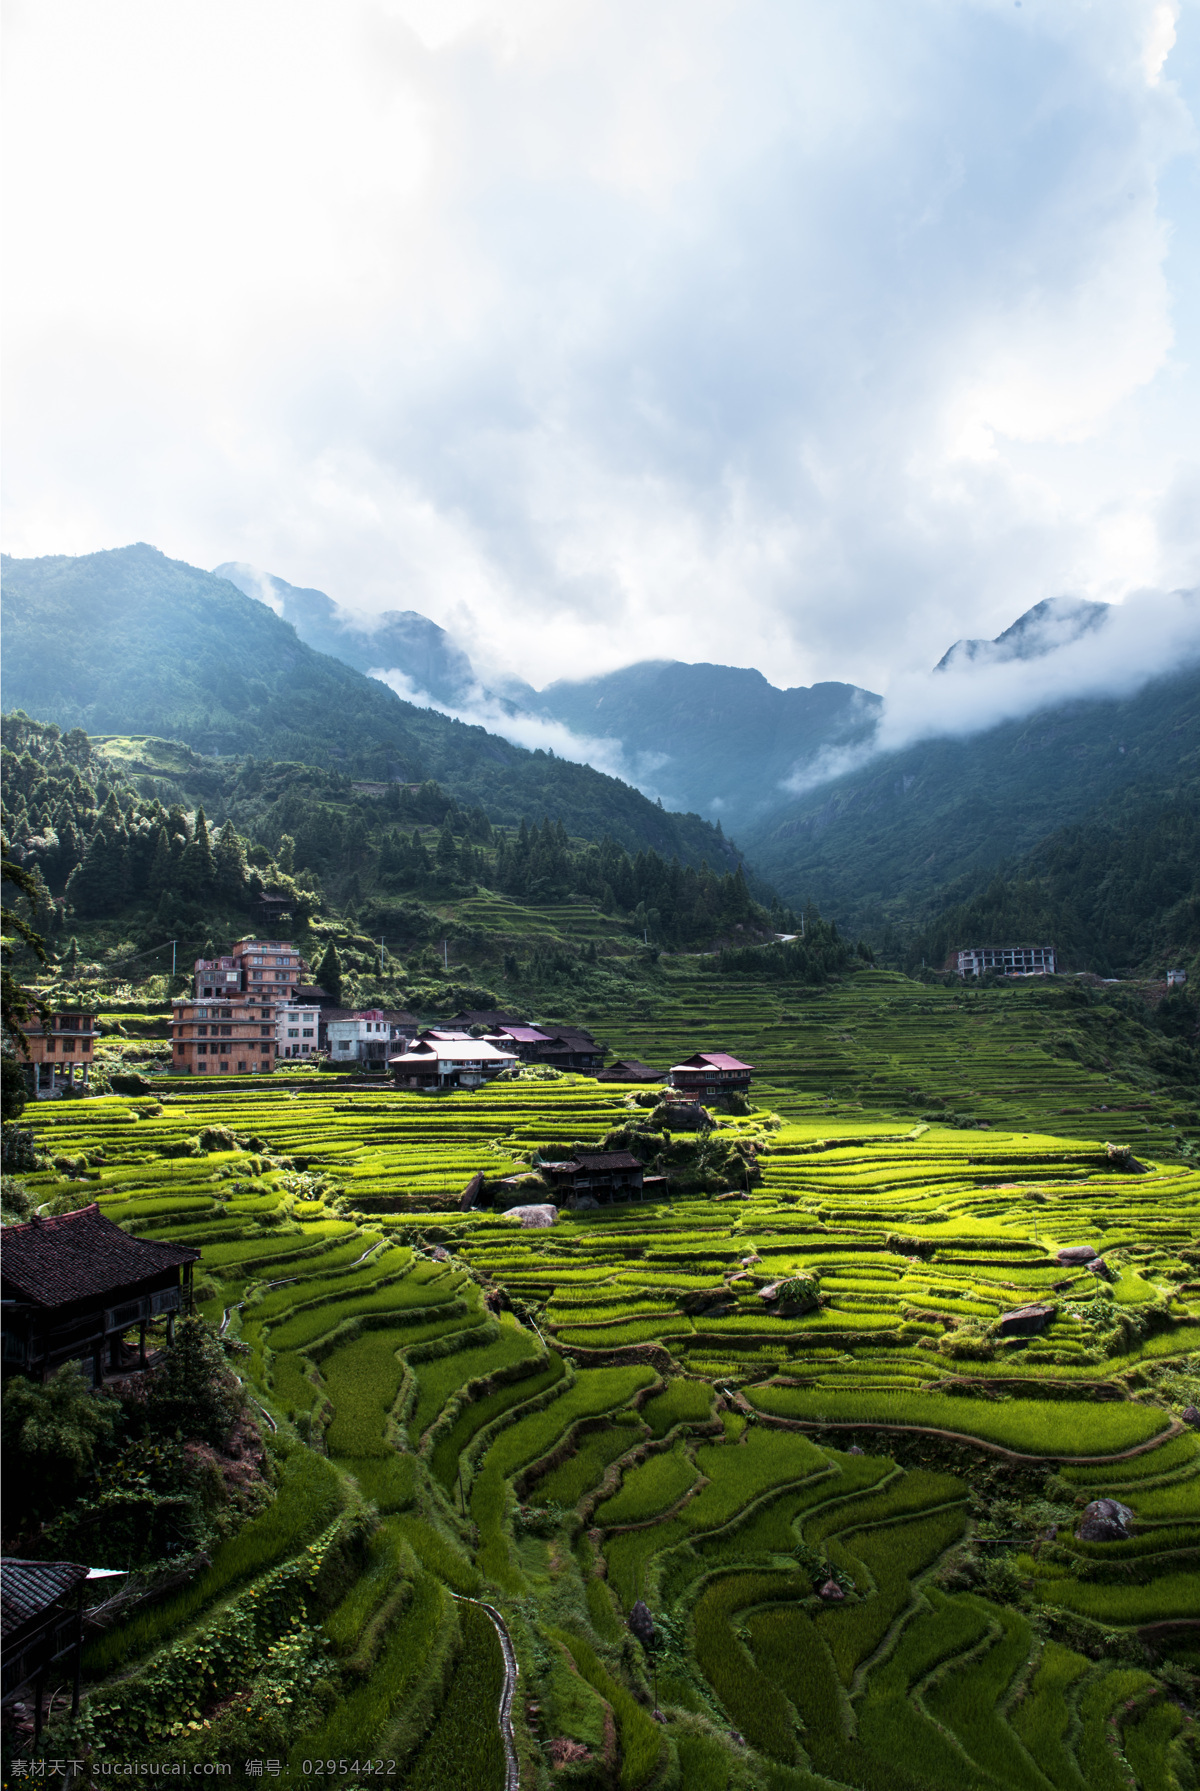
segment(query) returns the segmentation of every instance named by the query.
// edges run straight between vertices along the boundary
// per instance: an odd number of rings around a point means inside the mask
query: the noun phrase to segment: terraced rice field
[[[644,1115],[619,1091],[576,1077],[441,1098],[303,1087],[170,1084],[166,1099],[55,1103],[34,1115],[40,1141],[121,1224],[201,1247],[201,1310],[243,1347],[237,1367],[274,1428],[280,1495],[181,1592],[93,1648],[87,1664],[98,1740],[108,1752],[134,1745],[134,1695],[203,1649],[213,1702],[267,1684],[280,1636],[245,1616],[259,1598],[302,1613],[314,1663],[279,1757],[293,1783],[333,1759],[342,1784],[504,1785],[504,1752],[493,1716],[504,1672],[483,1597],[507,1623],[520,1670],[513,1715],[522,1784],[798,1790],[832,1783],[873,1791],[1187,1785],[1187,1674],[1199,1668],[1200,1434],[1181,1422],[1200,1368],[1200,1178],[1161,1110],[1096,1071],[1022,1043],[1022,1000],[940,1009],[929,990],[867,975],[837,994],[757,991],[753,1014],[725,991],[714,1033],[712,979],[680,971],[657,1013],[585,1015],[616,1051],[663,1063],[702,1044],[724,1043],[764,1068],[763,1104],[721,1131],[756,1146],[757,1177],[711,1173],[702,1192],[575,1214],[542,1231],[455,1204],[468,1179],[527,1168],[534,1150],[593,1140]],[[377,1508],[348,1581],[298,1571],[354,1523],[361,1498]],[[1128,1541],[1078,1540],[1080,1507],[1113,1496],[1135,1513]],[[922,1083],[991,1124],[967,1129],[905,1107],[918,1065]],[[221,1759],[222,1716],[171,1741],[172,1758]],[[1059,1250],[1083,1242],[1103,1251],[1110,1278],[1058,1263]],[[1033,1336],[1005,1332],[1001,1315],[1030,1303],[1051,1309]],[[793,1278],[815,1287],[816,1300],[779,1308],[763,1291]],[[639,1598],[658,1626],[650,1649],[627,1629]],[[49,1198],[69,1185],[50,1171],[28,1179]],[[1105,1147],[1133,1143],[1142,1173]]]

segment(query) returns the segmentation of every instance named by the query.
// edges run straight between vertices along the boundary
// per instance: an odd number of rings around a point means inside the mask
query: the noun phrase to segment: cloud
[[[910,672],[892,682],[871,740],[850,748],[828,750],[799,766],[781,786],[789,795],[800,795],[848,772],[855,771],[880,755],[937,736],[965,737],[1072,700],[1129,697],[1160,675],[1200,664],[1200,591],[1137,592],[1122,605],[1111,605],[1100,625],[1080,633],[1067,615],[1038,629],[1036,656],[987,659],[955,656],[945,668]]]
[[[543,683],[654,656],[754,664],[778,684],[833,677],[899,693],[959,635],[993,634],[1036,600],[1066,592],[1120,603],[1142,587],[1192,585],[1200,574],[1188,495],[1198,483],[1195,188],[1172,174],[1196,154],[1187,93],[1200,17],[1159,0],[945,1],[649,0],[257,0],[23,3],[13,7],[8,40],[9,275],[5,545],[12,553],[78,552],[144,538],[201,566],[241,559],[328,592],[358,617],[412,607],[452,630],[476,663]]]

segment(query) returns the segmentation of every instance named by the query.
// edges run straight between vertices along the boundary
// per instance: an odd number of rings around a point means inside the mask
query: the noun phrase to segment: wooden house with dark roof
[[[666,1178],[659,1176],[646,1177],[643,1163],[631,1152],[578,1152],[571,1159],[541,1163],[540,1172],[567,1206],[584,1203],[609,1204],[666,1192]]]
[[[603,1069],[594,1072],[595,1079],[599,1082],[632,1083],[649,1083],[664,1082],[665,1072],[657,1070],[638,1060],[624,1060],[618,1059]]]
[[[28,1684],[34,1687],[34,1740],[41,1735],[46,1677],[50,1666],[70,1658],[73,1683],[72,1716],[79,1715],[82,1636],[82,1588],[92,1574],[87,1566],[71,1562],[45,1562],[8,1557],[0,1558],[0,1640],[4,1646],[0,1702],[8,1706]]]
[[[133,1236],[108,1220],[94,1203],[78,1211],[5,1228],[0,1269],[3,1362],[5,1369],[16,1369],[40,1380],[65,1360],[91,1358],[94,1384],[101,1384],[106,1364],[112,1372],[124,1367],[121,1338],[134,1326],[139,1330],[138,1367],[145,1367],[146,1326],[152,1319],[165,1316],[172,1332],[176,1313],[191,1307],[193,1270],[201,1252],[191,1248]]]

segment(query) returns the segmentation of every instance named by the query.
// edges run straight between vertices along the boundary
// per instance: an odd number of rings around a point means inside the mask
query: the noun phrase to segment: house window
[[[196,1030],[198,1037],[206,1037],[208,1034],[208,1029],[207,1025],[199,1025]]]
[[[212,997],[214,991],[211,986],[207,986],[202,990],[205,997]]]
[[[220,1010],[220,1018],[225,1019],[232,1019],[232,1009],[228,1007],[222,1007]]]
[[[237,1067],[239,1072],[245,1072],[247,1068],[247,1065],[245,1061],[239,1061]]]
[[[269,1072],[271,1067],[269,1059],[261,1062],[260,1067],[262,1071]]]
[[[308,1028],[304,1028],[302,1035],[305,1038],[313,1038],[314,1029],[310,1027]]]
[[[232,1035],[232,1027],[229,1025],[222,1025],[220,1029],[220,1037],[228,1037]]]
[[[182,1056],[185,1054],[185,1046],[181,1043],[176,1046],[176,1054]]]
[[[55,1050],[55,1039],[51,1036],[47,1036],[45,1043],[45,1050],[47,1054],[53,1054]]]
[[[339,1041],[338,1049],[344,1052],[349,1051],[351,1047],[350,1041],[344,1040]]]
[[[231,1051],[231,1046],[226,1044],[221,1044],[219,1047],[219,1051],[221,1055],[228,1055]]]
[[[91,1042],[90,1038],[84,1037],[80,1042],[80,1051],[85,1053],[90,1052]]]
[[[300,1036],[298,1028],[288,1028],[287,1035],[289,1039],[294,1039]]]
[[[261,971],[253,971],[251,974],[251,980],[257,982],[261,982],[263,974]]]
[[[206,1055],[209,1048],[206,1043],[201,1042],[197,1046],[197,1051],[199,1055]]]
[[[265,1025],[260,1027],[261,1036],[270,1037],[270,1027]]]

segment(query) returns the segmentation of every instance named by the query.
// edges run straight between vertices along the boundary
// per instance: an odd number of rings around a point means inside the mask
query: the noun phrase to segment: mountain
[[[757,869],[794,905],[811,896],[844,927],[878,934],[890,924],[927,919],[940,890],[966,877],[974,888],[986,872],[1023,858],[1054,832],[1124,803],[1134,816],[1142,803],[1186,800],[1200,792],[1200,672],[1193,668],[1150,683],[1131,698],[1075,700],[967,737],[931,739],[875,759],[869,765],[815,789],[744,833],[743,844]]]
[[[83,556],[3,560],[4,700],[37,718],[97,735],[156,735],[178,739],[209,756],[257,756],[313,764],[357,776],[414,783],[435,780],[461,803],[481,805],[495,823],[513,824],[547,814],[575,837],[612,839],[633,852],[650,846],[665,857],[731,867],[738,856],[723,835],[698,816],[671,814],[620,780],[541,751],[532,751],[438,713],[403,701],[384,684],[304,644],[291,624],[223,578],[168,558],[151,546],[139,545]]]
[[[227,580],[248,596],[264,603],[294,628],[300,639],[317,651],[340,660],[363,673],[399,672],[414,691],[448,704],[463,700],[477,683],[470,660],[441,627],[415,611],[385,611],[369,629],[355,624],[323,591],[298,587],[241,562],[227,562],[215,568],[213,576]]]
[[[1083,599],[1051,598],[1039,602],[993,640],[959,639],[943,656],[934,669],[940,671],[1040,657],[1103,627],[1110,614],[1111,605]]]
[[[967,943],[1036,941],[1055,945],[1063,968],[1091,970],[1103,976],[1139,974],[1161,980],[1169,967],[1186,967],[1193,986],[1200,978],[1200,790],[1165,801],[1131,790],[1124,799],[1050,835],[1024,860],[998,874],[965,879],[941,891],[942,911],[907,945],[907,963],[939,966],[951,951]]]
[[[722,817],[740,829],[748,819],[778,805],[782,781],[829,748],[856,744],[869,738],[880,707],[880,698],[854,685],[834,682],[784,689],[772,685],[759,671],[705,663],[643,661],[614,672],[581,681],[559,681],[530,697],[536,712],[560,721],[580,735],[619,740],[637,782],[652,785],[665,801]]]

